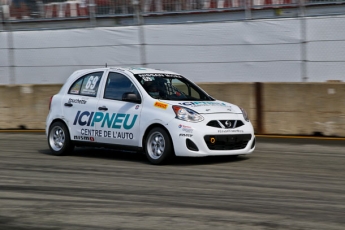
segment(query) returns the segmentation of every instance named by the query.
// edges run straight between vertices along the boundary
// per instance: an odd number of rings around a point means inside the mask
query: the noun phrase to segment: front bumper
[[[174,118],[168,125],[168,126],[172,139],[176,156],[192,156],[196,157],[224,155],[238,155],[249,154],[253,152],[255,148],[255,136],[253,127],[251,123],[244,120],[242,114],[230,114],[227,113],[223,114],[203,114],[204,118],[204,121],[197,123],[185,122]],[[235,128],[220,128],[209,126],[210,122],[216,120],[241,120],[243,124],[242,126]]]

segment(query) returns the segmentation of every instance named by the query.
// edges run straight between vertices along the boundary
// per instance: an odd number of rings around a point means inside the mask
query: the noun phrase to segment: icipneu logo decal
[[[167,109],[168,108],[168,104],[156,101],[154,104],[154,106],[162,109]]]
[[[83,126],[94,127],[95,123],[99,123],[101,128],[105,127],[109,128],[118,129],[122,129],[131,130],[134,125],[138,116],[138,115],[115,113],[109,114],[111,113],[94,112],[86,111],[80,112],[82,111],[78,111],[76,115],[74,120],[73,125],[78,125]]]

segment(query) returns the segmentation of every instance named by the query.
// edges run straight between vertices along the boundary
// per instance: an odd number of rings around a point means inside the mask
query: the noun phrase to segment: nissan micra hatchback
[[[73,150],[75,146],[92,146],[128,150],[143,151],[152,164],[160,164],[165,163],[173,156],[190,156],[194,157],[224,155],[236,155],[249,154],[255,150],[255,139],[253,127],[244,109],[230,103],[217,100],[210,96],[195,84],[179,74],[168,71],[145,68],[100,68],[75,71],[69,78],[59,92],[51,98],[49,112],[46,122],[46,133],[49,146],[54,155],[63,155]]]

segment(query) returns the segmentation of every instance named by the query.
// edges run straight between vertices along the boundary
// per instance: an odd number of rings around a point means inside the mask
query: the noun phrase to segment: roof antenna
[[[105,63],[105,67],[107,68],[107,63]]]

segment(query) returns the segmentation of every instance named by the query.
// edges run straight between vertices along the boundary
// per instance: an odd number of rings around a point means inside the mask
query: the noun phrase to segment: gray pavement
[[[345,230],[345,141],[303,140],[258,138],[256,151],[251,155],[234,159],[230,157],[184,158],[175,159],[169,166],[151,166],[142,154],[87,148],[77,148],[72,155],[60,157],[50,155],[44,134],[0,133],[0,230],[54,229],[151,229],[232,229],[259,230],[282,229]]]

